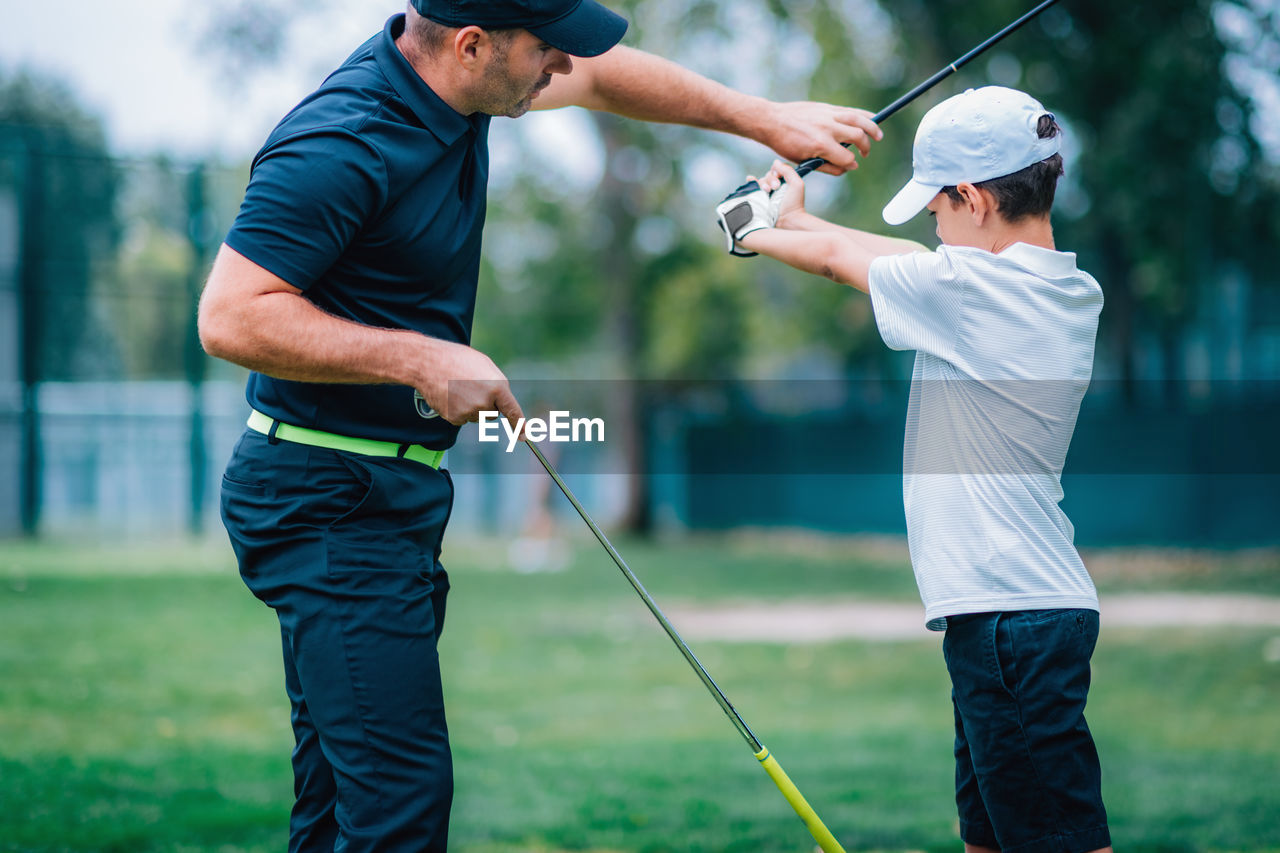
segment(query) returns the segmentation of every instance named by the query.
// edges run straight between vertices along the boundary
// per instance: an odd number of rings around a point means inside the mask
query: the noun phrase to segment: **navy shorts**
[[[1101,776],[1098,755],[1084,716],[1090,681],[1090,660],[1098,637],[1099,617],[1095,610],[1067,610],[1034,610],[949,616],[942,649],[952,681],[955,718],[956,795],[962,839],[969,844],[998,849],[1006,853],[1083,853],[1111,845],[1100,788]]]

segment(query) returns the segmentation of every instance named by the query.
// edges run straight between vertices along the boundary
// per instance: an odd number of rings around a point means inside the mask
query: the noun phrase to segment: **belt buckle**
[[[419,391],[415,389],[414,394],[414,403],[417,414],[424,419],[432,419],[440,416],[439,412],[429,405],[425,399]]]

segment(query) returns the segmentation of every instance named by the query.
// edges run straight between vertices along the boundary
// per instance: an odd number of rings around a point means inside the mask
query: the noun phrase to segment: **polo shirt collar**
[[[417,73],[396,45],[394,40],[405,30],[405,14],[398,14],[388,19],[381,37],[375,41],[374,52],[379,66],[398,95],[428,130],[447,146],[452,144],[465,133],[474,129],[474,122],[456,111],[441,99]]]
[[[1017,242],[1003,250],[999,256],[1011,260],[1020,265],[1046,275],[1057,276],[1066,276],[1075,274],[1078,270],[1075,253],[1057,251],[1021,242]]]

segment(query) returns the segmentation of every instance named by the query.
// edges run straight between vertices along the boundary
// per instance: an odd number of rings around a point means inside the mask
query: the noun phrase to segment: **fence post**
[[[206,485],[207,453],[205,438],[203,387],[206,371],[206,359],[199,338],[197,322],[197,308],[208,260],[210,220],[206,204],[205,163],[197,163],[190,170],[187,193],[188,209],[187,233],[191,252],[188,276],[188,321],[184,345],[184,366],[191,402],[189,444],[190,500],[189,530],[194,536],[203,533]]]
[[[42,371],[40,362],[44,322],[42,301],[45,290],[45,160],[38,147],[27,140],[25,146],[25,166],[19,210],[20,232],[18,271],[18,292],[19,376],[22,400],[20,436],[19,495],[21,528],[24,536],[33,537],[38,533],[42,500],[41,484],[42,470],[41,430],[38,393]]]

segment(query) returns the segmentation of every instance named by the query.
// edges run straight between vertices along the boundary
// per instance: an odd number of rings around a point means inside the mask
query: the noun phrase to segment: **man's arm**
[[[829,162],[820,170],[836,175],[857,167],[854,152],[843,146],[850,145],[866,156],[871,140],[883,137],[868,111],[813,102],[778,102],[743,94],[655,55],[620,45],[595,58],[573,58],[574,70],[566,75],[556,75],[534,103],[534,109],[546,109],[574,105],[613,113],[640,120],[682,124],[731,133],[758,141],[782,156],[797,162],[817,156]]]
[[[406,330],[374,328],[333,316],[317,307],[295,287],[224,245],[217,255],[199,305],[198,325],[202,344],[208,354],[280,379],[326,383],[399,384],[416,388],[445,419],[456,425],[475,420],[479,410],[498,410],[513,422],[522,415],[505,378],[490,359],[472,348]]]

